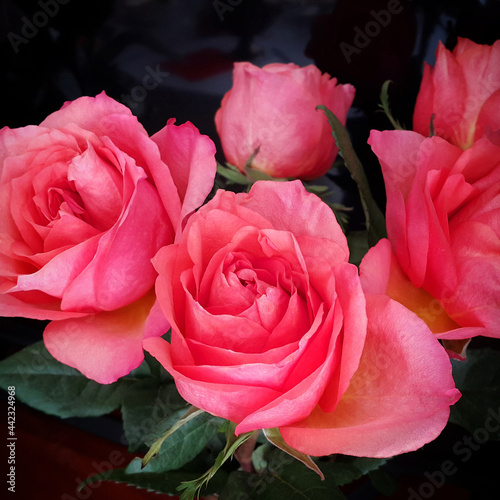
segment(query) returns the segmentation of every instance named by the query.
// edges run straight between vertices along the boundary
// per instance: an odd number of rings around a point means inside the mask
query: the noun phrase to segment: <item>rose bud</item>
[[[315,109],[319,105],[327,106],[344,125],[347,113],[354,99],[355,89],[350,84],[341,85],[327,74],[323,74],[313,65],[302,67],[292,64],[273,63],[260,68],[246,62],[234,64],[233,87],[225,95],[215,117],[215,122],[226,160],[243,171],[248,160],[255,154],[250,166],[275,178],[290,178],[312,179],[322,176],[331,168],[338,151],[327,119],[323,112]]]
[[[414,111],[413,122],[414,130],[424,136],[430,136],[431,118],[433,114],[432,128],[433,133],[466,150],[489,129],[493,131],[500,128],[500,41],[496,41],[492,46],[477,44],[465,38],[459,38],[455,49],[451,52],[440,42],[436,54],[436,62],[434,68],[425,63],[423,78]]]

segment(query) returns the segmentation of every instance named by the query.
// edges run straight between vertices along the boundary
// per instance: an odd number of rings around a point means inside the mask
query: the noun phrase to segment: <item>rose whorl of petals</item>
[[[259,180],[247,194],[221,191],[189,219],[178,242],[161,249],[153,260],[159,275],[156,284],[157,298],[172,327],[170,343],[159,337],[146,338],[142,344],[172,375],[183,398],[194,406],[237,423],[237,434],[264,428],[278,428],[289,445],[305,454],[318,455],[341,453],[363,456],[384,457],[417,449],[437,436],[446,424],[450,407],[459,397],[452,378],[450,361],[445,351],[423,321],[402,305],[383,295],[364,295],[356,266],[348,263],[349,253],[346,239],[330,208],[316,196],[307,192],[299,181],[279,183]]]
[[[143,359],[142,337],[163,335],[170,327],[157,304],[154,289],[156,272],[150,260],[159,248],[172,243],[185,217],[201,205],[212,187],[216,168],[213,142],[188,123],[176,127],[173,119],[151,139],[128,108],[102,93],[94,98],[84,97],[68,103],[45,119],[40,125],[0,130],[0,316],[20,316],[51,321],[44,331],[44,341],[49,352],[60,361],[78,369],[87,377],[102,383],[110,383],[139,365]]]
[[[500,132],[491,132],[478,140],[466,151],[439,137],[425,137],[412,131],[371,131],[369,142],[381,165],[386,187],[387,201],[386,215],[388,240],[382,240],[368,252],[361,265],[361,276],[364,288],[371,293],[385,294],[402,303],[424,319],[438,338],[449,340],[463,340],[454,349],[459,355],[466,340],[477,335],[500,337],[500,177]]]

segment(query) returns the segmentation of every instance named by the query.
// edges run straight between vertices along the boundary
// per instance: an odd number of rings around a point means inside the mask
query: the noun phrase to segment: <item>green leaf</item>
[[[235,166],[228,164],[224,165],[217,163],[217,173],[226,179],[231,183],[242,185],[249,185],[253,182],[240,172]]]
[[[181,418],[179,418],[171,428],[169,428],[167,432],[153,443],[144,458],[143,457],[142,466],[144,467],[149,463],[151,459],[159,453],[163,443],[167,438],[186,424],[197,417],[203,414],[203,410],[191,406],[184,414]]]
[[[169,383],[163,383],[157,378],[150,377],[135,385],[132,390],[125,395],[121,409],[125,435],[130,451],[134,452],[144,447],[144,443],[153,442],[165,432],[165,422],[169,421],[174,413],[186,407],[186,403],[178,393],[173,380]]]
[[[204,474],[195,480],[184,482],[178,487],[178,491],[183,491],[179,500],[193,500],[195,496],[198,496],[202,488],[206,486],[209,482],[219,470],[222,465],[229,459],[232,458],[237,448],[250,438],[255,433],[251,432],[235,436],[234,432],[236,424],[229,422],[225,422],[226,432],[226,445],[217,457],[213,466]]]
[[[257,473],[261,473],[266,471],[268,465],[266,457],[267,454],[273,445],[272,445],[267,441],[263,444],[255,448],[252,454],[252,461],[254,468]]]
[[[289,180],[288,178],[275,178],[266,173],[252,167],[253,160],[258,153],[260,148],[258,147],[246,162],[244,168],[244,174],[236,167],[228,163],[224,165],[217,163],[217,173],[224,178],[231,184],[236,184],[246,186],[250,186],[257,181],[264,180],[283,182]]]
[[[255,157],[256,157],[260,150],[260,146],[261,145],[257,146],[251,155],[247,160],[245,163],[244,168],[245,173],[247,172],[245,171],[252,169],[252,163]]]
[[[352,231],[347,234],[347,240],[349,248],[350,254],[349,262],[358,266],[369,249],[368,240],[368,236],[366,231]]]
[[[266,438],[275,446],[291,456],[297,460],[301,462],[307,467],[313,471],[323,480],[325,479],[323,474],[317,464],[312,460],[310,456],[300,452],[301,451],[296,450],[288,445],[283,438],[278,428],[274,428],[272,429],[263,429],[263,432]]]
[[[259,170],[255,169],[250,166],[245,166],[245,173],[252,183],[262,180],[268,181],[283,182],[290,180],[289,178],[277,178],[273,177],[266,173]]]
[[[153,377],[164,380],[165,379],[169,379],[173,381],[173,379],[170,375],[165,369],[158,361],[158,360],[146,351],[144,351],[145,362],[140,366],[149,368],[149,372]],[[171,329],[166,334],[161,337],[170,343]]]
[[[266,455],[267,470],[259,474],[254,474],[238,471],[231,473],[227,483],[220,496],[220,500],[236,500],[242,498],[248,498],[254,500],[305,500],[344,499],[344,495],[340,491],[334,481],[327,478],[323,481],[318,477],[317,473],[308,468],[291,456],[276,448],[272,447]]]
[[[387,460],[383,459],[364,457],[354,457],[342,455],[335,455],[331,461],[325,462],[320,462],[323,471],[326,477],[333,478],[339,486],[349,484],[359,478],[372,471],[376,470],[384,464],[385,464]]]
[[[183,419],[180,415],[175,414],[171,417],[174,424],[172,428],[161,438],[154,443],[143,460],[144,468],[144,472],[158,472],[178,469],[198,455],[212,438],[218,433],[220,425],[225,421],[200,410],[195,409],[192,413],[188,414],[183,409]]]
[[[38,342],[0,362],[0,387],[5,388],[10,385],[16,386],[16,394],[23,402],[43,412],[64,418],[71,417],[83,417],[104,415],[120,407],[123,398],[131,389],[134,383],[151,373],[147,367],[142,366],[127,376],[120,379],[115,383],[103,385],[89,379],[77,370],[61,363],[52,357],[42,342]]]
[[[386,460],[367,458],[348,457],[339,455],[318,461],[325,476],[325,480],[321,481],[318,475],[284,452],[265,444],[254,450],[254,463],[259,463],[261,473],[253,474],[242,471],[231,472],[227,483],[221,493],[220,500],[237,500],[244,498],[259,500],[305,500],[344,499],[345,497],[338,487],[352,482],[360,477],[381,466]]]
[[[288,178],[277,178],[273,177],[266,173],[248,166],[245,167],[245,172],[248,178],[250,179],[252,183],[263,180],[266,181],[285,182],[291,180]]]
[[[431,137],[435,136],[435,129],[434,125],[435,113],[432,113],[431,115],[429,127],[429,137]]]
[[[354,209],[352,207],[348,207],[339,203],[334,203],[326,202],[330,207],[336,217],[337,221],[341,227],[343,232],[346,232],[349,221],[349,216],[346,214]]]
[[[196,472],[172,471],[166,473],[162,472],[148,473],[141,471],[141,458],[135,458],[126,468],[111,470],[91,477],[82,482],[79,488],[80,492],[86,485],[102,481],[112,481],[118,483],[123,483],[151,491],[172,495],[177,495],[177,488],[181,483],[195,479],[200,474]],[[227,479],[227,475],[224,471],[220,471],[202,492],[204,496],[221,490]]]
[[[500,352],[485,348],[483,349],[468,349],[466,361],[452,360],[453,374],[456,386],[462,394],[461,399],[451,407],[450,421],[463,427],[472,433],[478,429],[483,429],[490,439],[500,440],[500,381]]]
[[[380,101],[381,101],[378,105],[383,111],[386,115],[395,129],[404,130],[404,129],[398,120],[395,120],[392,114],[390,107],[388,93],[388,87],[392,81],[387,79],[382,86],[380,96]]]
[[[311,193],[315,194],[320,197],[323,197],[328,195],[332,193],[332,192],[329,187],[330,186],[322,185],[313,185],[302,182],[306,190]]]
[[[244,171],[246,176],[252,184],[257,181],[263,180],[270,181],[284,182],[290,180],[287,178],[276,178],[270,175],[265,172],[259,170],[252,167],[252,163],[254,159],[257,155],[260,150],[260,146],[258,146],[246,162],[244,166]]]
[[[145,473],[138,470],[134,472],[128,468],[133,464],[135,469],[140,468],[141,459],[136,457],[127,468],[121,469],[114,469],[91,477],[82,482],[79,487],[80,491],[88,484],[104,481],[112,481],[118,483],[124,483],[148,490],[172,495],[176,494],[176,488],[182,481],[189,480],[197,475],[194,473],[177,472],[163,473]]]
[[[320,105],[315,109],[320,109],[324,111],[327,117],[340,154],[344,160],[347,167],[353,179],[357,185],[365,215],[368,234],[368,241],[371,246],[375,244],[382,238],[386,237],[385,219],[381,211],[372,196],[367,178],[362,165],[354,150],[347,131],[338,118],[325,106]]]
[[[353,207],[348,207],[342,204],[334,202],[329,201],[333,192],[333,191],[330,187],[325,185],[321,185],[309,184],[308,182],[302,181],[304,186],[307,191],[316,195],[321,198],[321,200],[328,204],[334,213],[339,224],[344,232],[345,232],[349,219],[347,212],[353,211]]]

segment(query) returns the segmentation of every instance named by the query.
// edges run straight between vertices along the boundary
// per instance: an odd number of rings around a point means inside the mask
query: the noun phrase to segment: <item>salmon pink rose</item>
[[[340,453],[362,456],[385,457],[416,449],[437,436],[447,422],[450,406],[459,396],[453,383],[449,358],[423,321],[400,304],[384,296],[364,296],[356,266],[348,263],[349,254],[346,240],[330,208],[314,195],[306,192],[300,181],[280,183],[259,181],[247,194],[218,191],[215,197],[189,219],[179,241],[160,250],[153,262],[159,274],[156,287],[159,302],[172,326],[171,343],[155,336],[144,340],[144,346],[173,376],[180,394],[190,403],[208,412],[238,423],[237,434],[264,428],[278,428],[288,444],[306,454],[321,455]]]
[[[440,42],[436,54],[436,62],[434,67],[425,64],[423,77],[414,112],[413,120],[414,130],[424,136],[428,136],[430,131],[431,116],[434,115],[433,126],[435,134],[464,149],[468,148],[488,130],[496,130],[500,128],[500,41],[496,41],[492,46],[477,44],[467,39],[459,38],[455,49],[451,52]]]
[[[326,105],[344,125],[356,91],[352,85],[339,85],[336,80],[313,65],[302,67],[292,64],[273,63],[260,68],[248,62],[234,64],[233,87],[225,95],[215,117],[215,122],[226,160],[243,171],[246,163],[258,148],[258,152],[252,162],[252,167],[276,178],[290,177],[305,179],[314,179],[326,173],[332,166],[338,152],[326,115],[321,111],[316,111],[317,105]]]
[[[361,276],[365,289],[373,293],[385,293],[404,304],[425,320],[438,338],[450,340],[463,340],[479,335],[500,338],[500,132],[478,139],[473,146],[465,151],[439,137],[426,138],[412,131],[372,131],[369,141],[381,164],[387,192],[387,206],[386,213],[388,240],[383,240],[368,252],[361,266]]]
[[[44,332],[45,346],[56,359],[81,371],[84,375],[101,383],[110,383],[139,365],[144,357],[141,344],[143,337],[163,335],[170,326],[155,301],[154,284],[157,274],[150,260],[158,249],[173,242],[184,217],[200,205],[212,187],[215,171],[214,144],[189,123],[177,127],[172,120],[151,138],[127,108],[102,93],[95,98],[84,97],[68,103],[45,119],[40,125],[0,130],[0,315],[52,320]]]

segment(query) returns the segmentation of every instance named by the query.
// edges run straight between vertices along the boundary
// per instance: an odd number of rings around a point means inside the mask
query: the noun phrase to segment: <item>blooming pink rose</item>
[[[215,171],[214,144],[189,123],[177,127],[172,120],[151,138],[127,108],[102,93],[95,98],[83,97],[65,105],[37,126],[10,129],[6,127],[0,131],[0,315],[53,320],[45,329],[44,340],[48,350],[60,361],[78,369],[88,377],[102,383],[110,383],[139,365],[143,359],[142,338],[164,334],[170,325],[155,302],[154,284],[157,274],[150,261],[158,249],[173,242],[176,232],[184,217],[200,205],[212,187]]]
[[[463,149],[470,147],[478,139],[483,136],[486,129],[496,130],[500,128],[500,41],[496,41],[492,46],[477,44],[467,39],[459,38],[455,49],[451,53],[440,42],[436,54],[436,62],[434,68],[425,64],[423,77],[414,112],[413,120],[414,130],[424,136],[429,136],[431,115],[435,114],[433,122],[435,134],[444,138]]]
[[[447,422],[449,406],[460,396],[453,383],[449,358],[422,320],[400,304],[383,296],[364,296],[356,267],[348,263],[349,254],[346,240],[330,208],[314,195],[306,192],[300,181],[280,183],[259,181],[247,194],[218,191],[215,197],[190,218],[179,241],[160,250],[153,262],[159,274],[156,287],[158,299],[172,327],[171,343],[157,337],[145,339],[144,346],[173,376],[180,394],[190,403],[211,413],[238,423],[237,433],[266,428],[279,428],[285,440],[294,448],[308,454],[323,455],[334,453],[382,457],[416,449],[437,436]]]
[[[337,80],[322,72],[312,64],[301,68],[294,64],[273,63],[260,68],[248,62],[234,64],[233,87],[225,95],[215,117],[215,122],[226,160],[243,171],[245,164],[257,148],[261,148],[252,162],[252,167],[277,178],[286,177],[313,179],[325,174],[332,166],[338,151],[325,113],[315,109],[319,105],[326,105],[344,125],[346,116],[354,98],[355,90],[352,85],[337,85]]]
[[[428,323],[432,331],[441,339],[466,339],[478,335],[500,338],[500,132],[478,139],[471,148],[464,151],[439,137],[426,138],[412,131],[372,131],[369,141],[382,166],[387,195],[386,221],[389,243],[385,239],[369,251],[360,269],[364,287],[371,293],[385,293],[409,307]]]

